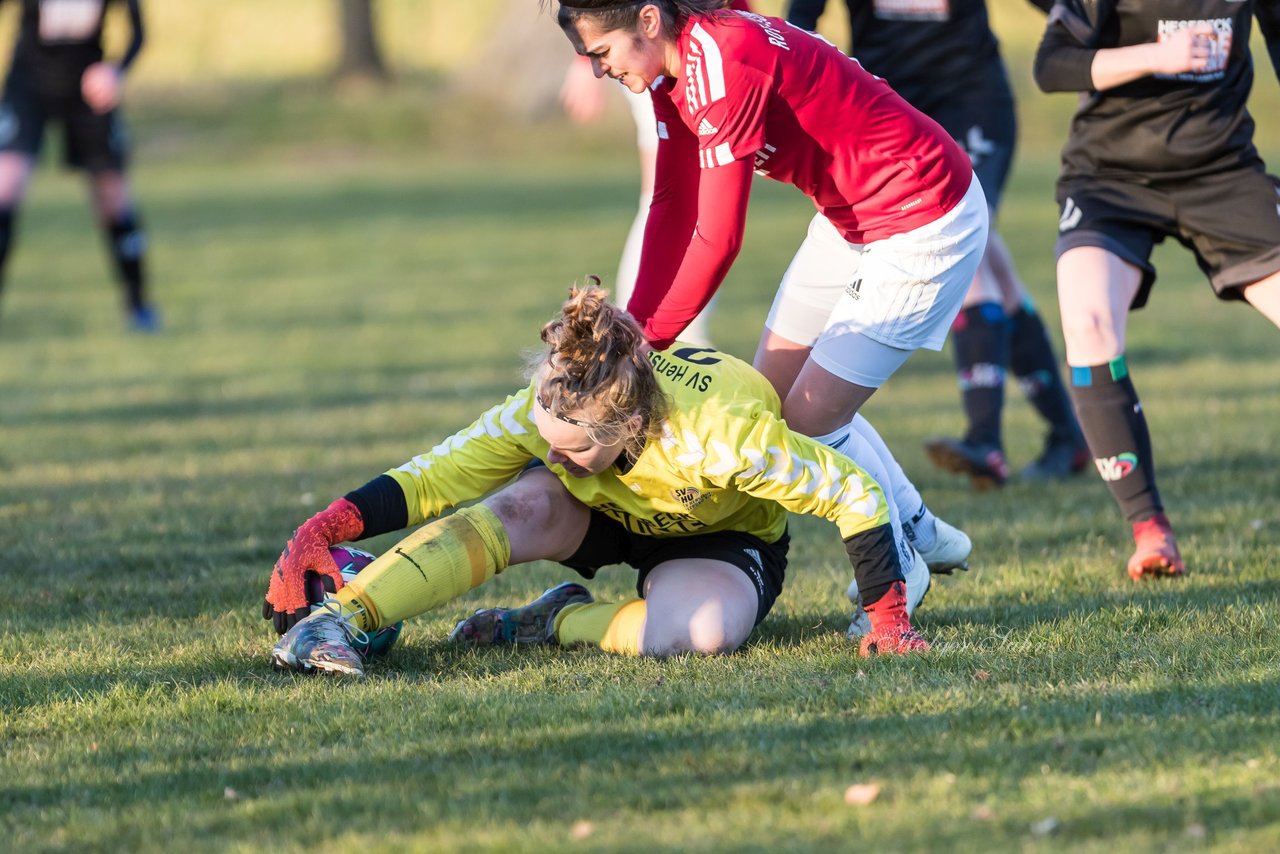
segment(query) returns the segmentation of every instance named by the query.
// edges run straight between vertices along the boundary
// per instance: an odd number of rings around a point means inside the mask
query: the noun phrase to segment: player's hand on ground
[[[1202,72],[1209,69],[1214,57],[1217,46],[1215,33],[1212,27],[1206,24],[1199,24],[1179,31],[1154,45],[1152,74],[1173,74]]]
[[[96,113],[105,114],[119,105],[122,86],[122,76],[118,67],[110,63],[98,62],[88,67],[83,74],[81,82],[82,94],[85,101]]]
[[[573,61],[568,69],[560,91],[561,103],[567,115],[575,122],[585,124],[597,120],[603,113],[606,93],[604,83],[596,78],[590,61],[580,56]]]
[[[343,498],[335,501],[327,508],[313,516],[296,529],[273,568],[263,608],[263,618],[271,620],[278,634],[282,634],[308,614],[310,605],[306,595],[306,573],[311,572],[332,578],[335,591],[345,586],[340,569],[330,554],[330,546],[356,539],[363,531],[363,521],[355,506]]]

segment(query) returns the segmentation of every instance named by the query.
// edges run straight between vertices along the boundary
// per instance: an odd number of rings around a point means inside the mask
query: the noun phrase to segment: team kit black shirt
[[[133,39],[120,63],[121,67],[127,67],[141,46],[141,16],[138,0],[21,0],[22,10],[20,27],[14,52],[13,71],[27,75],[40,93],[55,96],[73,95],[79,92],[83,73],[90,65],[103,60],[102,31],[107,8],[115,2],[127,6],[133,27]]]
[[[1007,86],[997,40],[991,29],[985,0],[847,0],[852,40],[849,52],[870,72],[884,79],[914,106],[929,114],[951,99],[971,94],[974,87]],[[827,0],[792,0],[787,15],[789,22],[814,31]],[[1053,0],[1029,0],[1047,12]]]
[[[1254,122],[1245,105],[1255,76],[1248,46],[1252,19],[1256,16],[1274,65],[1280,62],[1280,0],[1058,0],[1036,58],[1036,81],[1047,91],[1080,91],[1086,93],[1072,122],[1070,135],[1063,151],[1061,179],[1114,177],[1138,183],[1155,183],[1220,172],[1242,166],[1255,166],[1261,161],[1253,144]],[[1214,30],[1214,48],[1206,72],[1148,76],[1101,93],[1093,92],[1090,69],[1096,50],[1151,43],[1198,23],[1208,23]]]

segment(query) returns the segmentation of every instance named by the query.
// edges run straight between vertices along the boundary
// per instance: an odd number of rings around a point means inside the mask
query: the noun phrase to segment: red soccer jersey
[[[864,243],[903,233],[936,220],[961,201],[973,180],[970,159],[939,125],[910,106],[885,83],[823,39],[778,19],[751,14],[720,14],[689,19],[678,41],[685,67],[679,80],[659,80],[651,89],[661,137],[655,193],[636,290],[629,307],[656,345],[668,343],[708,301],[736,255],[744,225],[747,191],[717,172],[747,174],[746,162],[759,174],[798,186],[851,243]]]

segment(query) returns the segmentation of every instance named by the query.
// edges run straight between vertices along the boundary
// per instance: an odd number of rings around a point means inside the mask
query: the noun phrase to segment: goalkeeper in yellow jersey
[[[683,652],[728,653],[740,646],[770,609],[782,589],[788,549],[787,511],[826,517],[840,527],[870,627],[860,644],[862,654],[922,652],[930,646],[911,626],[909,614],[929,584],[928,568],[895,531],[889,506],[877,482],[849,459],[786,427],[770,383],[747,364],[713,349],[677,344],[664,353],[650,350],[637,323],[593,284],[572,290],[560,316],[542,328],[546,349],[533,360],[529,385],[441,444],[340,498],[297,529],[273,570],[263,613],[283,635],[272,650],[272,664],[281,669],[363,675],[357,640],[365,634],[441,606],[517,563],[554,560],[589,578],[604,565],[628,564],[638,570],[637,598],[615,603],[595,602],[582,584],[564,583],[523,608],[482,610],[457,625],[450,640],[467,644],[526,643],[589,644],[616,653],[660,656]],[[433,518],[345,584],[329,552],[331,545],[418,525]],[[308,571],[330,576],[338,592],[311,612],[304,590]],[[439,519],[450,508],[483,497],[482,501]]]

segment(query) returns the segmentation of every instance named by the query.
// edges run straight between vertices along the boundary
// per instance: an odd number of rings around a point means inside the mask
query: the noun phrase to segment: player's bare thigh
[[[1111,252],[1098,246],[1080,246],[1066,250],[1057,261],[1058,296],[1068,363],[1077,366],[1104,364],[1125,352],[1126,325],[1129,309],[1142,283],[1142,270]]]
[[[574,554],[583,542],[590,522],[590,510],[570,494],[564,484],[545,467],[529,469],[515,481],[482,501],[502,522],[510,541],[512,565],[538,560],[564,560]]]
[[[1276,325],[1280,327],[1280,271],[1242,289],[1245,299],[1259,311]]]

